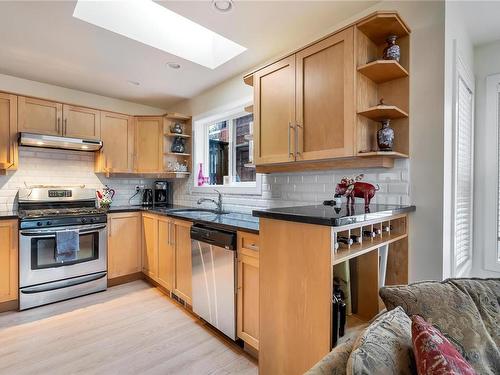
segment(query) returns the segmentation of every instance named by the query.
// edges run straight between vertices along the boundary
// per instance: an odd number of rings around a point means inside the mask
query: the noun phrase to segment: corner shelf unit
[[[410,156],[409,143],[409,81],[410,69],[409,65],[410,57],[410,30],[396,12],[377,12],[356,24],[355,35],[357,48],[355,53],[357,69],[356,76],[357,108],[357,156],[366,158],[384,156],[395,158],[406,158]],[[395,136],[393,150],[389,152],[378,151],[377,140],[377,132],[381,127],[380,120],[391,119],[390,127],[394,129]],[[386,46],[385,39],[391,35],[397,35],[396,43],[400,48],[400,61],[390,60],[383,60],[383,52]],[[379,104],[381,99],[385,102],[383,106]]]
[[[165,173],[168,177],[165,178],[187,178],[191,174],[192,168],[192,126],[191,117],[175,113],[170,113],[164,116],[164,146],[163,153]],[[186,151],[183,153],[175,153],[170,150],[176,138],[181,138],[185,140]],[[172,171],[168,170],[169,166],[169,163],[173,165],[178,162],[179,163],[184,163],[188,165],[188,171],[186,172]],[[182,134],[171,133],[170,128],[176,123],[180,123],[183,130]]]

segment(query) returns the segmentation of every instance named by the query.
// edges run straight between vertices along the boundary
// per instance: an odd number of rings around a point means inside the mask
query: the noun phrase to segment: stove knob
[[[95,218],[91,217],[93,218],[90,218],[90,222],[93,223],[95,222]]]
[[[87,219],[86,221],[86,218],[82,218],[81,221],[82,223],[86,223]]]
[[[51,221],[47,221],[47,223],[45,223],[49,226],[53,224],[52,223]]]
[[[39,222],[36,223],[37,226],[42,226],[43,224],[43,223],[39,221]]]

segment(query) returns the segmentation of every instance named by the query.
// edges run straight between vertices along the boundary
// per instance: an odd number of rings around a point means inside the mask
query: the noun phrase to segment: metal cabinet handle
[[[67,119],[68,118],[64,119],[64,135],[68,134],[67,133]]]
[[[60,128],[61,119],[59,118],[57,118],[57,133],[61,133]]]
[[[295,151],[296,155],[300,155],[301,153],[299,150],[299,128],[303,128],[301,127],[303,126],[298,123],[296,123],[295,130]]]
[[[288,155],[290,156],[295,154],[291,152],[291,147],[290,143],[291,135],[291,129],[295,128],[294,127],[291,121],[289,121],[288,126]]]

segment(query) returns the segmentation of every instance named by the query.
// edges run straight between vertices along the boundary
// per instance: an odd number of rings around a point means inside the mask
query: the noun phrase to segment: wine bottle
[[[355,243],[361,243],[362,241],[361,237],[356,235],[351,235],[351,237],[350,237],[353,241]]]
[[[385,232],[391,232],[389,231],[393,229],[392,225],[387,225],[389,226],[383,226],[382,230]]]
[[[371,238],[374,238],[376,235],[376,233],[372,231],[368,230],[364,230],[363,232],[363,236]]]
[[[374,232],[375,232],[376,235],[380,235],[382,232],[383,231],[379,228],[376,228]]]
[[[353,243],[353,242],[352,238],[350,238],[343,236],[337,236],[337,241],[341,243],[347,244],[348,245],[352,245]]]

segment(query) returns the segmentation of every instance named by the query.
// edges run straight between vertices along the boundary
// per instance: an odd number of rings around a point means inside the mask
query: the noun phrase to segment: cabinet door
[[[192,224],[189,222],[174,220],[175,228],[175,277],[174,294],[185,300],[188,304],[192,304],[192,265],[191,246],[190,229]]]
[[[163,117],[138,117],[136,120],[136,146],[135,150],[136,168],[137,172],[159,172],[163,171]]]
[[[18,298],[18,243],[17,220],[7,220],[5,221],[0,221],[0,303],[15,300]]]
[[[174,271],[174,248],[173,243],[174,229],[175,231],[174,225],[171,219],[164,217],[160,217],[158,220],[158,283],[170,291],[173,289]]]
[[[254,74],[254,158],[256,165],[279,163],[293,161],[294,157],[293,151],[295,147],[292,127],[295,119],[295,56],[290,56],[271,65]]]
[[[142,260],[143,272],[148,276],[155,280],[157,279],[158,269],[157,265],[158,243],[158,220],[156,216],[148,214],[143,214],[142,219],[143,239],[142,256]]]
[[[101,139],[103,142],[103,147],[98,158],[97,172],[127,172],[129,173],[133,171],[134,130],[133,117],[115,113],[101,112]]]
[[[296,133],[297,145],[296,160],[314,160],[352,156],[354,152],[354,139],[355,117],[353,28],[349,28],[317,43],[301,51],[296,54]]]
[[[88,139],[100,139],[100,130],[101,126],[100,111],[93,109],[68,105],[64,104],[63,107],[63,136]]]
[[[0,171],[3,170],[16,169],[18,162],[17,135],[17,96],[8,94],[0,93]]]
[[[141,271],[141,249],[142,245],[141,240],[141,214],[136,211],[131,213],[108,214],[108,279],[133,274]]]
[[[19,96],[18,101],[19,131],[22,132],[28,132],[51,135],[62,135],[62,104],[54,102],[32,98]]]
[[[237,308],[237,336],[256,349],[259,350],[259,264],[258,241],[258,235],[238,232],[238,271]]]

